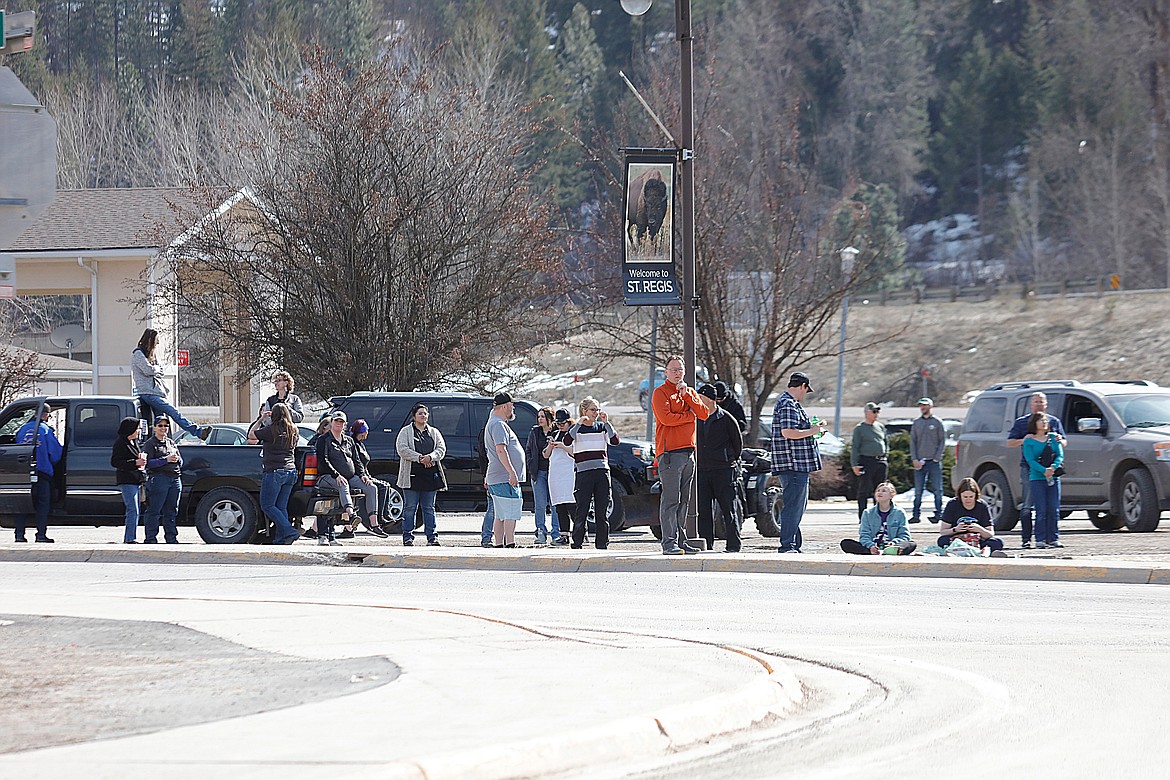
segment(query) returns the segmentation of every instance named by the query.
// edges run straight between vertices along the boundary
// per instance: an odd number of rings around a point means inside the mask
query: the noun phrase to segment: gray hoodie
[[[163,381],[163,368],[156,362],[151,362],[145,355],[141,349],[136,348],[132,353],[131,360],[132,384],[136,395],[155,395],[166,398],[168,391]]]

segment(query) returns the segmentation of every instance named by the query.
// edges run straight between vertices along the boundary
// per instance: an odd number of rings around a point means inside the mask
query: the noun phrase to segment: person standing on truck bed
[[[51,503],[51,491],[55,464],[59,463],[62,455],[62,447],[49,423],[49,416],[52,410],[48,403],[43,403],[40,421],[32,418],[18,429],[15,439],[16,444],[32,444],[35,433],[36,438],[35,453],[35,478],[31,484],[33,510],[35,514],[36,532],[35,541],[42,543],[53,543],[54,539],[47,537],[47,524]],[[26,514],[19,514],[15,522],[15,542],[28,542],[25,535],[26,523],[31,518]]]
[[[157,417],[153,427],[154,435],[148,438],[141,448],[146,458],[147,482],[147,507],[144,518],[145,534],[144,542],[150,544],[156,543],[161,518],[166,544],[178,544],[177,518],[181,489],[181,477],[182,457],[175,442],[169,437],[170,423],[166,417]]]
[[[168,391],[163,381],[163,370],[156,357],[158,333],[155,329],[146,328],[131,356],[131,369],[133,388],[139,400],[147,406],[157,415],[168,415],[180,428],[205,441],[213,430],[210,426],[201,427],[184,417],[167,399]]]
[[[261,426],[267,426],[271,419],[273,408],[277,403],[283,403],[288,406],[291,420],[294,425],[299,424],[304,420],[303,404],[299,396],[294,393],[295,381],[288,371],[276,371],[272,379],[276,392],[265,401],[260,410],[259,417]]]
[[[343,411],[335,411],[330,418],[330,429],[320,437],[316,445],[318,468],[325,473],[318,479],[318,485],[337,490],[343,508],[342,521],[343,525],[357,524],[351,519],[356,515],[351,490],[357,490],[365,495],[365,504],[368,510],[377,511],[377,489],[357,454],[355,442],[345,433],[347,418]],[[326,520],[326,526],[318,528],[318,542],[323,545],[336,543],[331,522]],[[353,530],[348,528],[340,534],[340,538],[353,538]]]
[[[124,543],[135,544],[139,516],[139,499],[141,486],[145,481],[145,473],[146,455],[141,452],[138,444],[140,419],[136,417],[125,417],[118,426],[118,437],[112,446],[111,465],[116,471],[116,482],[121,493],[125,508]]]

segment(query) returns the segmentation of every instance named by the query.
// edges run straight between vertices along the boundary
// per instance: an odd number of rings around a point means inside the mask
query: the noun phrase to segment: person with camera
[[[904,511],[892,503],[896,492],[894,486],[888,482],[883,482],[877,486],[874,493],[875,505],[865,510],[860,520],[859,529],[859,540],[845,539],[840,542],[842,552],[859,555],[908,555],[915,551],[917,544],[912,540],[907,524],[907,519]]]
[[[561,445],[572,448],[575,465],[575,486],[576,506],[572,531],[571,549],[581,549],[584,543],[589,506],[593,504],[596,530],[594,540],[596,549],[607,549],[609,540],[608,514],[611,494],[608,447],[619,443],[619,438],[606,413],[600,410],[599,402],[590,396],[579,403],[579,419],[561,439]]]
[[[1024,457],[1029,466],[1030,492],[1035,513],[1034,528],[1036,549],[1065,547],[1059,539],[1058,523],[1060,507],[1060,477],[1063,473],[1064,448],[1061,439],[1051,428],[1048,414],[1036,411],[1029,420],[1028,431],[1022,446]]]
[[[982,499],[979,484],[972,478],[968,477],[963,479],[959,484],[956,497],[949,500],[944,508],[940,522],[940,535],[937,541],[938,546],[945,548],[957,539],[981,550],[987,555],[994,557],[1005,557],[1003,540],[996,538],[989,507]]]
[[[127,417],[122,419],[119,425],[117,438],[112,447],[110,464],[116,471],[115,482],[122,496],[125,511],[124,520],[124,544],[135,544],[140,512],[140,490],[146,479],[145,469],[147,456],[139,448],[140,419],[136,417]]]
[[[141,449],[146,458],[147,479],[146,483],[147,505],[144,517],[145,534],[144,543],[156,544],[161,519],[165,543],[178,544],[177,516],[181,491],[181,470],[183,461],[177,445],[170,437],[170,420],[163,415],[154,419],[153,435],[142,444]]]

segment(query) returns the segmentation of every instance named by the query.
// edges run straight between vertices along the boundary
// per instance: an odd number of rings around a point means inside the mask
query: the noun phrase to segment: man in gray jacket
[[[928,481],[934,494],[935,512],[931,522],[937,522],[942,514],[942,462],[945,445],[945,429],[942,422],[932,416],[933,402],[928,396],[917,400],[922,416],[913,422],[910,433],[910,455],[914,472],[914,500],[913,511],[910,523],[921,523],[920,512],[924,487]]]

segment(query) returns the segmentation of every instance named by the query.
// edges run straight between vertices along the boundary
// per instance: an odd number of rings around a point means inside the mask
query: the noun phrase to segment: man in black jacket
[[[376,514],[378,503],[376,485],[357,453],[355,441],[346,433],[347,419],[343,412],[337,411],[330,416],[330,428],[318,438],[316,445],[316,452],[319,472],[318,485],[327,489],[337,489],[343,510],[342,523],[349,526],[335,538],[331,524],[325,528],[318,527],[318,545],[336,544],[336,539],[352,538],[359,523],[351,492],[357,491],[364,495],[367,515]]]
[[[736,465],[743,446],[742,435],[738,421],[718,404],[716,387],[705,383],[697,391],[711,413],[707,419],[698,421],[696,430],[697,454],[698,534],[706,540],[708,549],[714,549],[714,531],[713,502],[718,502],[723,518],[726,534],[727,552],[739,552],[741,547],[739,529],[733,510],[737,473]]]

